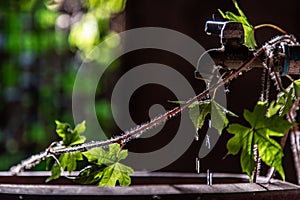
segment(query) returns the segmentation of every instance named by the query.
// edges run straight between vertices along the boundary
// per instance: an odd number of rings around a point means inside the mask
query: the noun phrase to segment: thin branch
[[[260,166],[260,156],[258,150],[257,144],[256,143],[253,147],[253,150],[255,162],[255,167],[253,173],[253,183],[256,183],[257,181],[257,177],[259,176]]]
[[[287,31],[286,31],[279,27],[275,25],[271,24],[261,24],[254,27],[255,31],[256,30],[261,28],[268,27],[272,28],[282,33],[283,34],[287,34]]]
[[[221,86],[227,83],[241,74],[241,72],[250,70],[251,69],[250,65],[263,53],[265,52],[265,46],[263,46],[255,53],[252,58],[245,62],[235,71],[234,71],[223,80],[217,83],[191,99],[181,106],[179,106],[172,110],[167,112],[164,114],[153,119],[147,123],[140,125],[129,131],[120,136],[104,141],[96,141],[82,144],[77,146],[64,148],[52,148],[41,153],[33,156],[23,161],[19,164],[11,168],[11,173],[16,174],[24,170],[32,167],[34,162],[34,166],[35,165],[43,160],[47,157],[54,155],[58,155],[66,153],[75,152],[81,152],[86,151],[92,148],[101,147],[107,146],[113,143],[125,143],[132,139],[135,139],[148,130],[155,127],[160,124],[172,118],[195,102],[200,100],[204,98],[212,91],[216,90]],[[278,42],[283,38],[283,39],[286,37],[278,38]],[[271,42],[276,42],[275,40]]]
[[[11,173],[16,174],[26,169],[31,168],[39,163],[46,158],[49,157],[65,153],[76,152],[81,152],[86,151],[92,148],[109,146],[107,145],[114,143],[124,144],[130,140],[138,137],[145,132],[150,129],[155,127],[160,124],[172,118],[195,102],[200,100],[206,97],[211,91],[215,91],[217,89],[221,86],[227,83],[241,74],[241,72],[250,70],[251,69],[250,65],[263,53],[266,52],[267,48],[279,42],[287,41],[288,42],[292,41],[292,42],[296,43],[296,39],[291,35],[282,35],[284,36],[277,37],[273,39],[268,42],[255,53],[252,58],[242,64],[238,69],[227,76],[224,80],[217,83],[191,99],[181,106],[177,107],[173,110],[169,111],[164,114],[153,119],[149,122],[136,127],[120,136],[104,141],[98,141],[87,143],[82,144],[77,146],[64,148],[58,147],[60,148],[55,147],[48,149],[23,161],[19,164],[11,168]]]

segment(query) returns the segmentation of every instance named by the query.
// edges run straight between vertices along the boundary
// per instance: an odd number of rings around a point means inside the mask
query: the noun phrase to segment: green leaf
[[[280,115],[283,116],[287,114],[290,110],[292,108],[293,102],[293,90],[291,89],[286,93],[284,94],[283,99],[280,100],[283,102],[280,102],[282,106],[280,110]]]
[[[83,157],[81,152],[70,152],[72,153],[67,153],[60,155],[59,160],[58,158],[59,163],[55,162],[56,163],[52,166],[51,175],[46,181],[47,182],[51,181],[52,180],[58,179],[63,171],[63,170],[67,170],[70,173],[75,170],[76,170],[77,165],[77,161],[83,160]]]
[[[51,181],[59,178],[61,174],[62,173],[61,168],[56,162],[52,167],[51,174],[51,176],[47,178],[45,182],[49,182]]]
[[[78,133],[76,134],[81,134],[85,132],[86,128],[86,122],[84,121],[81,123],[76,125],[75,129],[74,127],[74,132]]]
[[[70,140],[68,136],[71,134],[71,126],[67,123],[63,123],[57,120],[55,121],[56,125],[56,132],[58,135],[58,136],[62,138],[63,143],[66,145],[67,145],[71,142],[68,140]]]
[[[229,121],[226,115],[235,116],[235,117],[237,116],[233,113],[229,111],[225,108],[223,107],[215,101],[212,101],[211,104],[211,115],[212,127],[213,127],[218,130],[219,134],[221,134],[223,129],[227,127],[229,122]]]
[[[132,168],[126,166],[118,162],[114,163],[114,164],[107,167],[103,170],[103,174],[101,179],[99,183],[99,186],[115,186],[118,180],[120,184],[122,186],[126,186],[130,185],[131,181],[131,180],[128,174],[132,174],[133,172]]]
[[[71,126],[67,123],[63,123],[57,120],[55,122],[57,126],[56,129],[58,136],[62,138],[63,146],[68,147],[75,145],[84,143],[86,139],[84,136],[80,136],[85,130],[86,129],[85,125],[85,121],[79,124],[72,130]],[[49,181],[59,178],[63,170],[67,170],[70,173],[75,170],[76,170],[77,166],[77,162],[83,160],[83,157],[81,152],[73,152],[69,153],[61,154],[58,159],[58,164],[56,160],[52,167],[51,174],[51,176],[46,180]]]
[[[129,175],[133,173],[133,169],[120,163],[120,161],[126,158],[128,154],[128,150],[122,150],[119,144],[115,143],[110,145],[108,152],[101,148],[95,148],[83,153],[83,154],[88,160],[88,161],[93,163],[98,167],[90,167],[88,168],[80,174],[80,179],[82,183],[96,183],[100,186],[114,186],[118,183],[122,186],[128,186],[131,182]],[[92,179],[86,176],[90,176],[95,177]]]
[[[191,104],[193,105],[189,107],[189,116],[195,128],[196,132],[197,133],[199,129],[201,129],[204,123],[206,117],[211,111],[211,102],[209,101],[202,101],[197,105],[199,105],[198,108],[195,104]]]
[[[232,124],[228,127],[227,131],[234,135],[227,143],[228,154],[236,155],[237,153],[241,151],[241,156],[240,160],[243,172],[246,172],[251,179],[252,177],[252,173],[254,169],[255,165],[255,160],[253,152],[254,145],[257,145],[257,148],[263,162],[264,162],[269,166],[274,167],[280,174],[283,179],[285,178],[282,163],[283,152],[281,147],[282,146],[269,136],[275,136],[280,137],[284,135],[293,124],[288,122],[284,117],[273,114],[267,115],[268,110],[267,102],[258,102],[253,111],[253,112],[246,110],[244,112],[244,118],[249,122],[250,128],[239,124]]]
[[[263,123],[263,122],[266,117],[267,109],[267,101],[263,102],[259,101],[255,107],[253,112],[249,111],[250,110],[245,110],[243,115],[245,119],[249,122],[252,127],[260,128],[265,125]]]
[[[77,161],[83,160],[83,157],[81,152],[72,152],[70,153],[66,153],[61,155],[59,159],[61,166],[64,170],[67,169],[69,173],[70,173],[75,170],[77,165]]]
[[[222,16],[224,18],[229,20],[230,21],[238,22],[242,23],[244,30],[244,45],[251,49],[255,49],[257,46],[257,42],[256,44],[254,33],[254,29],[247,19],[247,18],[239,6],[236,0],[233,0],[233,2],[239,14],[240,15],[237,15],[233,13],[228,11],[224,13],[224,12],[219,9],[218,10]]]
[[[126,4],[126,0],[111,0],[109,1],[111,4],[111,8],[113,13],[117,13],[120,12],[125,9]]]
[[[191,120],[192,121],[196,131],[196,135],[198,132],[198,130],[202,128],[206,117],[210,114],[211,115],[212,127],[213,127],[221,134],[223,129],[227,126],[229,121],[228,120],[227,115],[234,116],[238,116],[229,111],[213,100],[207,100],[205,101],[200,101],[189,106],[189,116]]]
[[[57,120],[55,122],[57,126],[56,129],[57,134],[61,137],[64,145],[66,146],[70,146],[84,143],[86,139],[84,136],[80,136],[85,130],[86,129],[85,125],[85,121],[84,121],[76,126],[74,130],[72,130],[71,126],[67,123],[63,123]]]
[[[296,80],[283,91],[278,94],[277,97],[276,104],[281,107],[280,108],[279,112],[280,116],[283,116],[287,114],[291,109],[293,105],[293,101],[294,101],[299,98],[299,94],[300,80]]]
[[[76,183],[85,184],[97,184],[100,180],[103,174],[103,170],[105,166],[101,166],[93,165],[92,166],[88,166],[81,170],[75,180]]]
[[[273,101],[270,103],[270,105],[267,112],[267,117],[270,117],[278,113],[281,107],[281,105],[275,103],[277,102]]]
[[[252,181],[252,173],[255,167],[255,163],[253,151],[250,152],[246,150],[243,150],[241,154],[240,160],[242,168],[242,171],[246,173],[247,173],[247,174],[250,178]]]
[[[227,143],[228,154],[230,154],[234,155],[238,154],[240,150],[243,146],[243,138],[238,134],[234,134],[238,132],[242,135],[247,136],[248,132],[250,131],[249,128],[243,126],[239,124],[230,124],[227,130],[230,134],[231,133],[236,135],[230,139]]]
[[[299,98],[300,96],[300,80],[295,80],[293,83],[294,91],[296,99],[297,98]]]

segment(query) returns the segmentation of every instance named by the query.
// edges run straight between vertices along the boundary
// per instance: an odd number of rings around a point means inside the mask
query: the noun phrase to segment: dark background
[[[203,1],[191,0],[186,1],[182,0],[137,0],[128,0],[126,10],[126,29],[142,27],[148,26],[168,28],[179,31],[191,37],[197,41],[206,49],[214,48],[220,46],[218,36],[208,36],[204,31],[205,21],[214,19],[222,19],[217,10],[237,12],[230,0],[205,0]],[[264,23],[271,23],[276,25],[293,34],[298,38],[300,37],[300,28],[298,20],[300,17],[300,10],[295,0],[281,1],[260,1],[256,0],[246,1],[237,1],[253,26]],[[259,98],[261,86],[261,69],[253,69],[253,70],[230,82],[229,91],[227,95],[227,108],[242,117],[243,109],[252,110]],[[124,69],[129,69],[140,64],[151,62],[156,62],[165,64],[174,68],[184,74],[194,87],[195,91],[200,92],[203,88],[203,84],[197,80],[193,80],[194,69],[183,59],[178,56],[163,51],[153,50],[144,50],[127,55],[123,60]],[[206,173],[206,169],[217,172],[241,172],[238,156],[229,156],[224,158],[227,152],[226,147],[226,143],[231,136],[224,131],[217,144],[208,156],[201,160],[201,171]],[[133,119],[138,123],[148,120],[148,111],[149,105],[160,102],[167,110],[173,106],[165,102],[175,97],[168,93],[166,88],[160,88],[154,85],[152,89],[148,87],[138,94],[133,95],[132,99],[132,113]],[[201,140],[198,142],[194,142],[185,154],[175,162],[162,170],[165,171],[195,171],[195,158],[198,153],[201,144]],[[284,163],[287,181],[296,182],[295,176],[294,165],[291,156],[289,141],[288,141],[284,151],[285,151]],[[161,138],[156,138],[147,142],[135,142],[128,144],[129,148],[139,148],[149,149],[161,146],[168,140],[161,136]],[[271,38],[281,33],[269,28],[264,28],[256,31],[255,36],[259,46]],[[172,130],[177,128],[178,118],[167,123],[168,128],[161,130],[167,132],[172,139]],[[271,86],[270,98],[274,98],[275,93],[274,87]],[[241,117],[231,119],[246,124]],[[266,173],[267,168],[262,165],[261,174]]]

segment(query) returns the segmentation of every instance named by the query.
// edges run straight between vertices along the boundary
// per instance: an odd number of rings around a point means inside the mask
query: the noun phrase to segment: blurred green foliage
[[[56,137],[54,133],[55,126],[54,121],[58,119],[72,123],[71,99],[73,84],[78,68],[82,61],[86,59],[89,52],[109,35],[114,33],[110,30],[110,18],[112,14],[120,12],[124,9],[127,0],[50,0],[46,1],[38,0],[10,0],[0,2],[0,100],[0,170],[6,170],[21,159],[46,148]],[[100,87],[97,91],[96,111],[99,119],[104,120],[107,129],[112,128],[108,125],[111,118],[110,106],[104,94],[105,88]],[[118,39],[114,44],[107,44],[107,54],[99,58],[88,58],[92,59],[99,59],[98,62],[105,62],[105,58],[111,54],[111,47],[119,44]]]

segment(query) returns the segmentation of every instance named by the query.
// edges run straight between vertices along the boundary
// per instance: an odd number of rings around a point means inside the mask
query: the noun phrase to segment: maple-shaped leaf
[[[125,165],[118,162],[116,162],[113,164],[108,166],[103,170],[102,177],[98,185],[101,186],[115,186],[117,182],[118,181],[121,186],[126,186],[130,185],[131,181],[131,179],[128,174],[132,174],[133,173],[133,169]]]
[[[252,25],[249,22],[247,18],[244,13],[239,6],[236,0],[233,0],[233,2],[239,14],[240,15],[237,15],[233,13],[228,11],[224,13],[220,9],[218,10],[222,16],[224,18],[229,20],[230,21],[238,22],[242,23],[244,30],[244,45],[251,49],[255,49],[257,46],[257,42],[256,44],[254,33],[254,29]]]
[[[254,169],[255,165],[255,160],[253,151],[254,145],[257,145],[258,152],[261,157],[262,161],[266,163],[267,165],[275,168],[279,173],[284,180],[285,176],[282,164],[283,151],[279,143],[270,137],[275,136],[280,137],[284,135],[293,124],[289,122],[283,117],[274,114],[268,117],[267,114],[268,107],[267,106],[267,102],[258,102],[253,111],[245,110],[244,113],[244,117],[247,121],[249,123],[249,127],[244,126],[239,124],[233,124],[229,125],[227,131],[235,135],[227,143],[228,154],[237,155],[241,150],[241,155],[240,160],[243,172],[246,172],[252,180],[252,173]]]
[[[131,181],[129,174],[133,174],[133,169],[125,165],[120,163],[120,161],[126,158],[128,154],[128,150],[122,150],[117,143],[109,145],[109,151],[106,151],[102,148],[94,148],[82,154],[88,159],[88,161],[95,165],[88,167],[80,172],[76,182],[86,184],[96,183],[100,186],[115,186],[118,181],[121,186],[126,186],[130,185]]]

